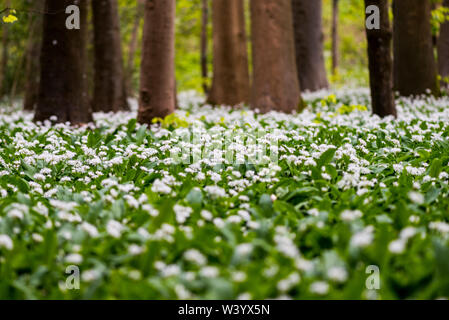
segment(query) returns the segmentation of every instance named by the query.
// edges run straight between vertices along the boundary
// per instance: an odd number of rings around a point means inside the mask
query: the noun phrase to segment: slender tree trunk
[[[366,29],[368,48],[371,93],[373,113],[383,117],[390,115],[397,116],[395,105],[393,91],[393,65],[391,53],[391,48],[392,33],[390,28],[388,0],[365,0],[365,7],[373,5],[377,6],[380,10],[380,29]]]
[[[243,0],[213,0],[212,6],[213,36],[214,49],[213,54],[213,76],[212,87],[207,101],[212,104],[233,106],[243,102],[249,102],[250,86],[247,47],[245,26],[244,7]]]
[[[316,91],[328,87],[328,83],[326,73],[324,59],[323,37],[322,26],[322,1],[298,0],[292,0],[295,40],[296,56],[296,60],[301,90],[307,91]]]
[[[87,0],[46,0],[46,12],[53,13],[44,15],[43,40],[41,54],[41,62],[39,94],[35,116],[35,121],[42,121],[48,119],[52,116],[56,116],[59,123],[68,121],[74,124],[82,124],[91,121],[91,114],[88,102],[86,64]],[[80,9],[80,29],[70,30],[66,28],[66,21],[67,15],[64,10],[69,6],[74,4],[78,5]]]
[[[95,69],[93,103],[93,110],[107,112],[112,111],[129,110],[124,84],[125,78],[123,66],[123,59],[121,47],[121,41],[119,21],[118,5],[117,0],[94,0],[92,2],[94,29]]]
[[[43,16],[39,13],[30,13],[30,19],[32,19],[29,32],[31,37],[28,40],[26,52],[25,89],[24,104],[23,108],[28,111],[32,111],[37,103],[39,87],[39,75],[40,55],[42,36],[42,30]],[[44,0],[35,0],[33,10],[37,12],[42,12],[44,7]]]
[[[5,23],[2,27],[2,43],[1,41],[2,47],[1,53],[0,70],[0,98],[2,98],[4,93],[6,92],[5,87],[5,75],[7,71],[8,61],[9,56],[8,51],[9,26]],[[6,8],[10,7],[10,0],[6,0],[5,7]]]
[[[201,34],[201,66],[202,84],[204,93],[207,95],[209,94],[208,79],[208,60],[207,56],[208,48],[208,34],[209,12],[209,0],[202,0],[202,11]]]
[[[138,37],[140,24],[143,17],[144,7],[144,0],[138,0],[136,10],[135,21],[134,19],[133,25],[129,47],[127,63],[126,74],[126,83],[127,91],[130,95],[134,95],[133,80],[133,76],[135,68],[135,57],[138,45]]]
[[[437,71],[432,41],[431,26],[431,7],[430,0],[394,0],[394,7],[394,87],[402,96],[418,95],[426,93],[428,89],[434,94],[438,94]]]
[[[175,70],[174,36],[175,32],[174,28],[175,20],[175,0],[147,0],[145,9],[142,62],[141,67],[140,95],[138,121],[142,123],[150,123],[156,117],[164,117],[174,112],[176,103]]]
[[[449,22],[446,22],[441,25],[440,34],[438,41],[438,63],[439,75],[443,78],[440,84],[447,89],[449,84],[444,78],[449,77]],[[449,0],[443,0],[443,6],[449,9]]]
[[[253,109],[258,109],[264,113],[271,111],[293,112],[302,109],[303,105],[300,93],[300,89],[296,66],[292,14],[291,0],[251,0],[251,21],[254,71],[253,72],[253,81],[251,97],[251,105]]]
[[[339,35],[338,30],[339,8],[339,0],[332,0],[333,5],[332,16],[332,31],[331,29],[332,37],[332,74],[334,77],[338,74],[339,60]]]

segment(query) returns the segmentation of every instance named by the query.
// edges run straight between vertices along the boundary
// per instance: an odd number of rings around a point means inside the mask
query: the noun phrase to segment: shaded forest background
[[[333,87],[348,86],[368,86],[369,75],[367,65],[364,6],[363,1],[355,0],[339,0],[339,15],[338,19],[339,63],[338,72],[333,75],[332,70],[332,0],[323,0],[323,13],[324,53],[329,81]],[[3,4],[17,9],[18,24],[0,24],[0,44],[1,48],[0,57],[1,64],[0,69],[3,80],[0,89],[0,96],[4,99],[13,99],[22,96],[25,90],[26,65],[27,61],[26,52],[30,38],[35,36],[32,23],[39,13],[32,13],[34,0],[8,0]],[[191,90],[202,91],[203,79],[201,73],[201,58],[202,0],[176,0],[176,78],[178,91]],[[131,93],[136,94],[139,86],[139,77],[141,58],[141,46],[143,19],[143,12],[141,1],[131,0],[119,0],[120,26],[125,67]],[[212,78],[212,31],[211,8],[209,8],[207,61],[208,65],[208,76],[206,80],[209,86]],[[93,87],[93,24],[89,23],[89,37],[88,46],[89,56],[89,71],[90,91]],[[249,1],[245,1],[245,12],[247,24],[247,33],[250,34],[249,9]],[[88,19],[93,19],[91,10]],[[251,52],[250,41],[247,48]],[[135,29],[138,22],[139,27]]]

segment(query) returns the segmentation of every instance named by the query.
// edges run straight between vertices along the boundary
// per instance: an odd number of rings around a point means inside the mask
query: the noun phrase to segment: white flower
[[[87,232],[90,236],[94,238],[98,236],[99,234],[97,228],[91,224],[87,223],[88,222],[83,222],[81,226],[82,229]]]
[[[227,196],[226,192],[223,188],[216,186],[208,186],[204,188],[206,192],[210,195],[212,199],[222,198]]]
[[[185,207],[180,205],[176,205],[172,208],[175,212],[177,222],[181,224],[185,223],[186,221],[190,216],[193,210],[193,209],[189,207]]]
[[[171,188],[159,179],[156,179],[153,183],[151,190],[156,193],[168,194],[171,192]]]
[[[132,256],[138,255],[144,252],[144,248],[138,245],[134,244],[133,244],[129,246],[128,250],[129,254],[134,255]]]
[[[207,267],[203,267],[200,271],[200,273],[203,277],[208,278],[214,278],[218,276],[219,275],[219,271],[218,268],[211,266],[205,266]]]
[[[347,280],[348,274],[345,268],[341,267],[332,267],[328,270],[328,274],[327,272],[329,279],[330,279],[336,282],[344,282]]]
[[[310,287],[310,292],[311,292],[318,295],[325,295],[328,293],[329,289],[329,285],[327,282],[321,281],[316,281],[318,282],[313,282]]]
[[[65,261],[68,263],[77,264],[81,264],[83,260],[83,258],[80,254],[76,253],[71,253],[73,254],[70,254],[65,257]]]
[[[252,251],[253,249],[253,245],[249,243],[245,243],[241,244],[236,247],[236,251],[237,255],[241,256],[245,256],[249,255]]]
[[[357,247],[365,247],[371,244],[374,238],[373,233],[374,228],[371,226],[367,227],[361,231],[353,235],[350,242],[352,246]]]
[[[206,220],[212,220],[213,216],[212,213],[206,210],[202,210],[200,214],[201,214],[202,218],[204,218]]]
[[[435,230],[443,234],[445,234],[449,233],[449,224],[445,222],[441,222],[437,221],[438,222],[432,222],[429,224],[429,228],[433,230]]]
[[[361,211],[359,210],[344,210],[341,214],[340,216],[343,221],[352,221],[362,217],[363,215]]]
[[[12,250],[13,248],[13,242],[9,236],[4,234],[0,234],[0,247],[2,247],[8,250]]]
[[[319,210],[315,208],[311,208],[313,209],[309,209],[307,212],[309,215],[314,216],[319,216]]]
[[[113,220],[109,220],[107,224],[106,229],[108,234],[115,238],[120,238],[121,234],[124,229],[124,226],[120,223],[117,221]]]
[[[411,201],[417,204],[423,204],[424,202],[424,196],[422,194],[417,192],[412,191],[408,194]]]
[[[84,271],[82,274],[82,280],[86,282],[91,282],[99,278],[100,277],[100,273],[98,270],[92,269],[91,269]]]
[[[388,247],[391,253],[400,254],[404,252],[406,245],[406,240],[402,239],[398,239],[391,242]]]
[[[207,263],[207,259],[205,257],[202,253],[195,249],[188,249],[184,254],[184,258],[188,261],[189,261],[198,265],[204,265]]]

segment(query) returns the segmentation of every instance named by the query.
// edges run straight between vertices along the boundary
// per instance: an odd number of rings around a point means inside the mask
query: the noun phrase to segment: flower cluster
[[[381,287],[375,296],[379,298],[439,298],[448,296],[446,275],[449,253],[449,98],[398,99],[398,118],[381,118],[371,115],[368,90],[339,90],[333,95],[326,91],[304,95],[309,106],[303,113],[291,115],[274,112],[263,115],[249,109],[203,106],[203,99],[191,92],[180,94],[178,112],[168,119],[160,119],[149,127],[136,123],[136,111],[113,114],[95,114],[95,122],[87,126],[74,128],[67,124],[53,124],[54,119],[33,124],[31,114],[15,110],[4,110],[0,115],[0,271],[2,282],[1,298],[53,299],[84,298],[123,298],[154,299],[183,298],[234,299],[363,298],[371,296],[365,284],[367,265],[379,266]],[[81,273],[80,290],[70,290],[66,285],[66,267],[76,264]],[[262,144],[249,144],[244,140],[254,132],[263,132],[255,138],[268,146],[259,163],[252,160]],[[178,161],[186,154],[195,158]],[[276,141],[275,148],[270,148],[269,141]],[[233,157],[223,156],[232,151]]]

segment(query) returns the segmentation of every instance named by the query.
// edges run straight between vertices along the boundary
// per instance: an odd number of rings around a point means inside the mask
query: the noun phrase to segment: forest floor
[[[95,125],[73,129],[67,125],[33,124],[32,115],[19,111],[3,111],[0,117],[0,298],[54,299],[83,298],[171,299],[209,298],[213,299],[322,298],[384,299],[449,297],[449,98],[398,99],[398,119],[371,116],[367,89],[307,94],[308,108],[298,116],[275,113],[261,115],[247,109],[201,107],[202,99],[191,92],[180,94],[180,111],[149,128],[135,123],[136,112],[114,114],[95,114]],[[78,274],[72,270],[80,270],[80,288],[72,290]]]

